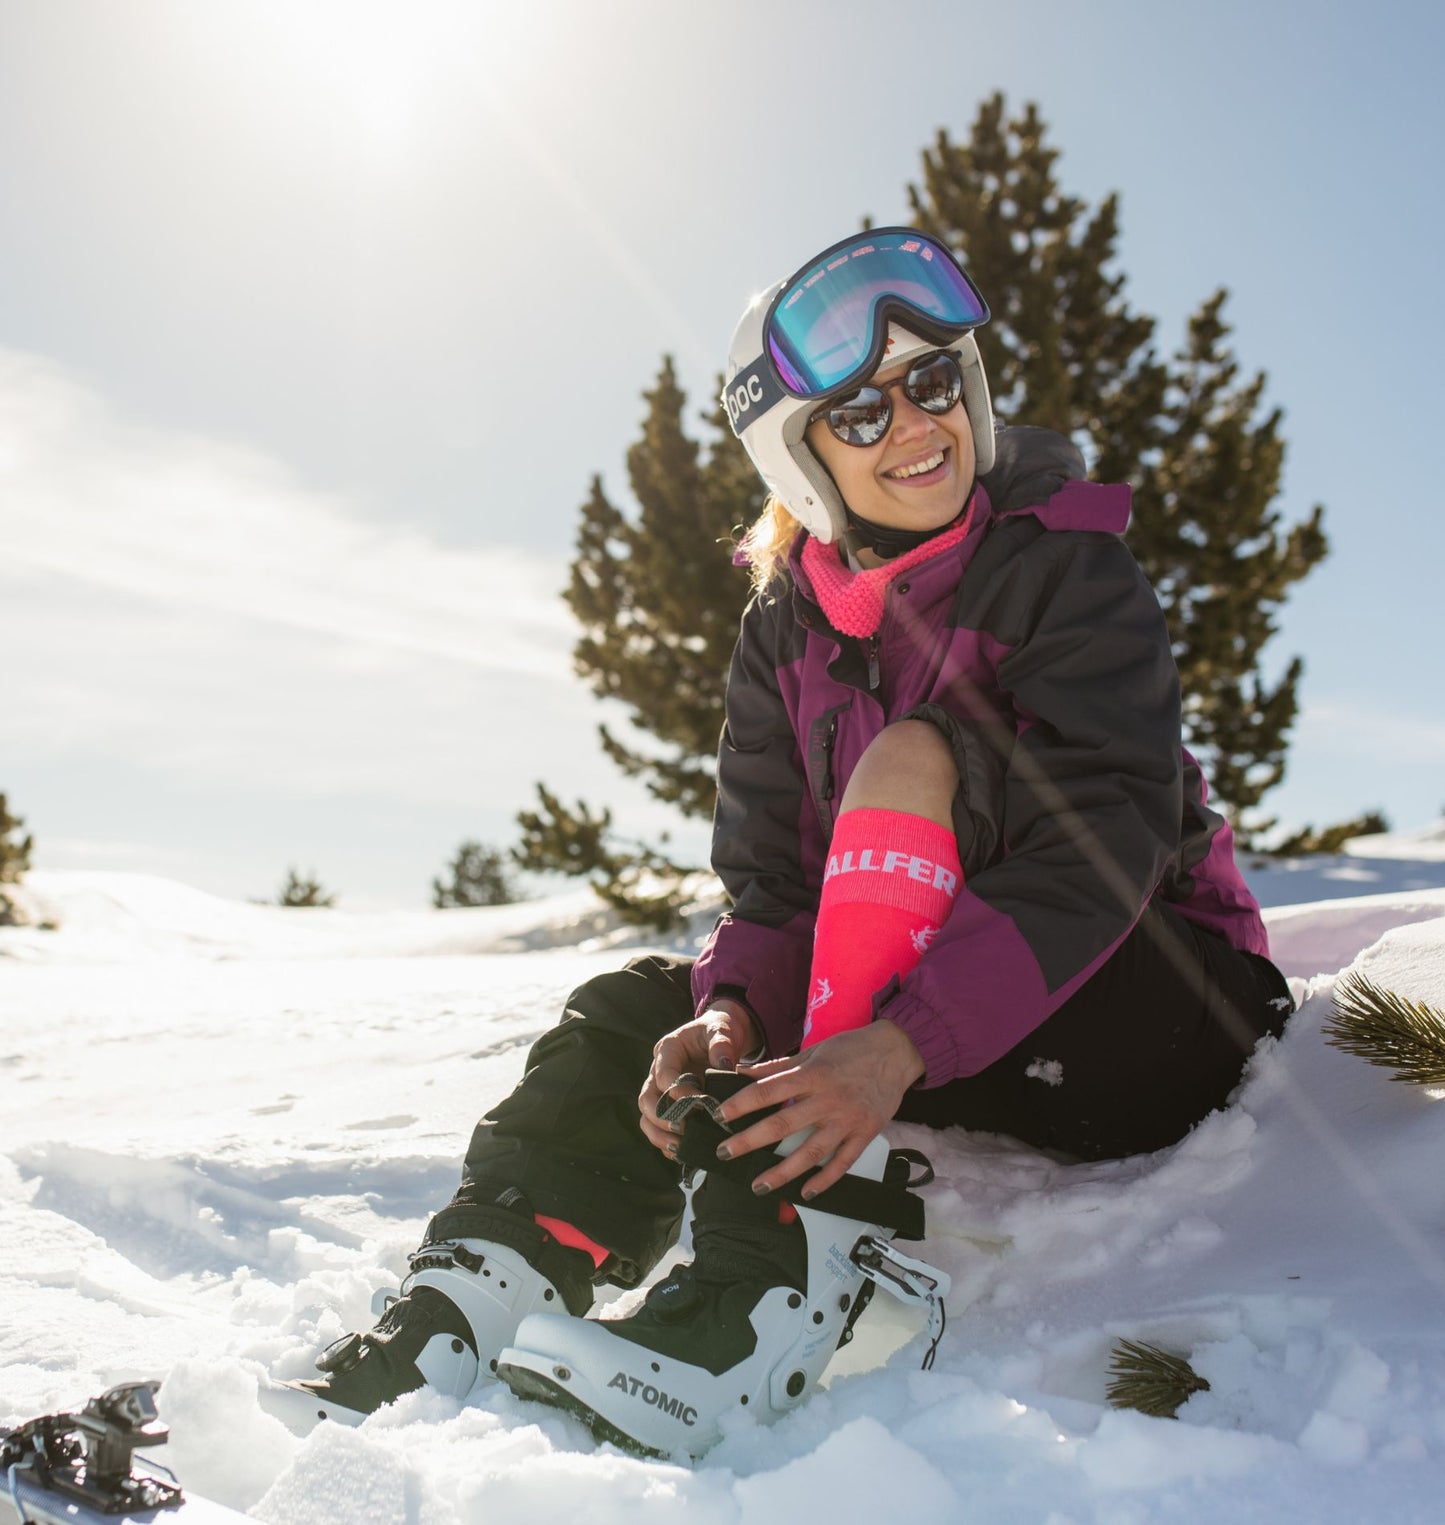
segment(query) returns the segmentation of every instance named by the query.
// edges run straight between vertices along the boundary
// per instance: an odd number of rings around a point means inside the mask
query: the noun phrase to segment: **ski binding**
[[[0,1520],[10,1525],[9,1506],[18,1525],[171,1525],[224,1525],[246,1517],[209,1501],[187,1496],[166,1469],[148,1463],[138,1471],[133,1452],[165,1443],[169,1433],[159,1422],[155,1399],[159,1382],[137,1382],[118,1385],[86,1404],[80,1412],[50,1414],[0,1433]]]

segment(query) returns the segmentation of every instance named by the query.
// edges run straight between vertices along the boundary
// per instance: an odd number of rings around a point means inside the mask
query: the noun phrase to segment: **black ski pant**
[[[1164,1148],[1226,1101],[1259,1037],[1279,1034],[1293,1005],[1284,978],[1268,960],[1234,950],[1224,939],[1156,902],[1102,968],[1013,1050],[975,1076],[907,1093],[896,1115],[900,1121],[1008,1134],[1037,1147],[1093,1161]],[[485,1209],[510,1187],[524,1191],[535,1211],[567,1221],[615,1253],[604,1278],[626,1287],[640,1281],[675,1240],[683,1209],[680,1167],[648,1143],[638,1127],[637,1101],[657,1040],[692,1018],[691,959],[649,955],[586,983],[570,995],[562,1021],[534,1044],[519,1085],[477,1123],[465,1160],[462,1185],[444,1216],[447,1235],[467,1233],[467,1208]]]

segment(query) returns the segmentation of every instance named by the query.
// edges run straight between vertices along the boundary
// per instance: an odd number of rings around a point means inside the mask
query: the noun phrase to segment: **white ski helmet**
[[[988,319],[988,307],[953,255],[943,245],[912,228],[870,229],[822,252],[796,273],[752,299],[737,326],[729,349],[723,400],[732,427],[769,490],[818,541],[829,544],[849,530],[847,511],[832,477],[805,441],[806,429],[825,401],[854,390],[883,365],[892,367],[941,349],[958,359],[976,458],[976,475],[986,474],[994,462],[994,427],[988,385],[972,330]]]

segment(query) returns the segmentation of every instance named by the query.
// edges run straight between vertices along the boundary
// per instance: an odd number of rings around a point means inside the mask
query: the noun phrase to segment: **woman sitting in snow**
[[[931,1306],[942,1279],[891,1243],[922,1234],[914,1155],[889,1150],[881,1132],[892,1119],[999,1132],[1072,1156],[1098,1160],[1163,1148],[1227,1099],[1260,1035],[1279,1033],[1292,1004],[1196,762],[1181,748],[1179,684],[1161,608],[1123,541],[1130,489],[1087,483],[1074,445],[1037,428],[995,429],[974,332],[989,316],[983,299],[947,248],[913,230],[885,228],[837,243],[750,304],[732,342],[725,399],[733,426],[773,496],[742,544],[755,578],[728,683],[713,862],[733,902],[696,961],[648,957],[575,991],[560,1025],[535,1044],[519,1087],[477,1124],[456,1198],[433,1219],[406,1284],[374,1330],[333,1346],[306,1393],[312,1410],[352,1420],[426,1381],[458,1397],[495,1373],[519,1392],[582,1414],[599,1436],[657,1454],[699,1454],[738,1406],[765,1422],[803,1401],[878,1282]],[[587,1320],[596,1284],[638,1285],[673,1243],[683,1214],[683,1169],[707,1171],[694,1202],[694,1260],[669,1274],[628,1317]]]

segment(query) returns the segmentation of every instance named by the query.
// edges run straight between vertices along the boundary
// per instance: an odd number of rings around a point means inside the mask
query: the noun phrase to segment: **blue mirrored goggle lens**
[[[876,230],[831,250],[792,281],[777,299],[768,320],[768,352],[782,384],[797,397],[820,396],[865,374],[876,351],[881,353],[881,330],[888,309],[914,314],[959,334],[988,320],[987,305],[949,252],[934,241],[912,230]]]

